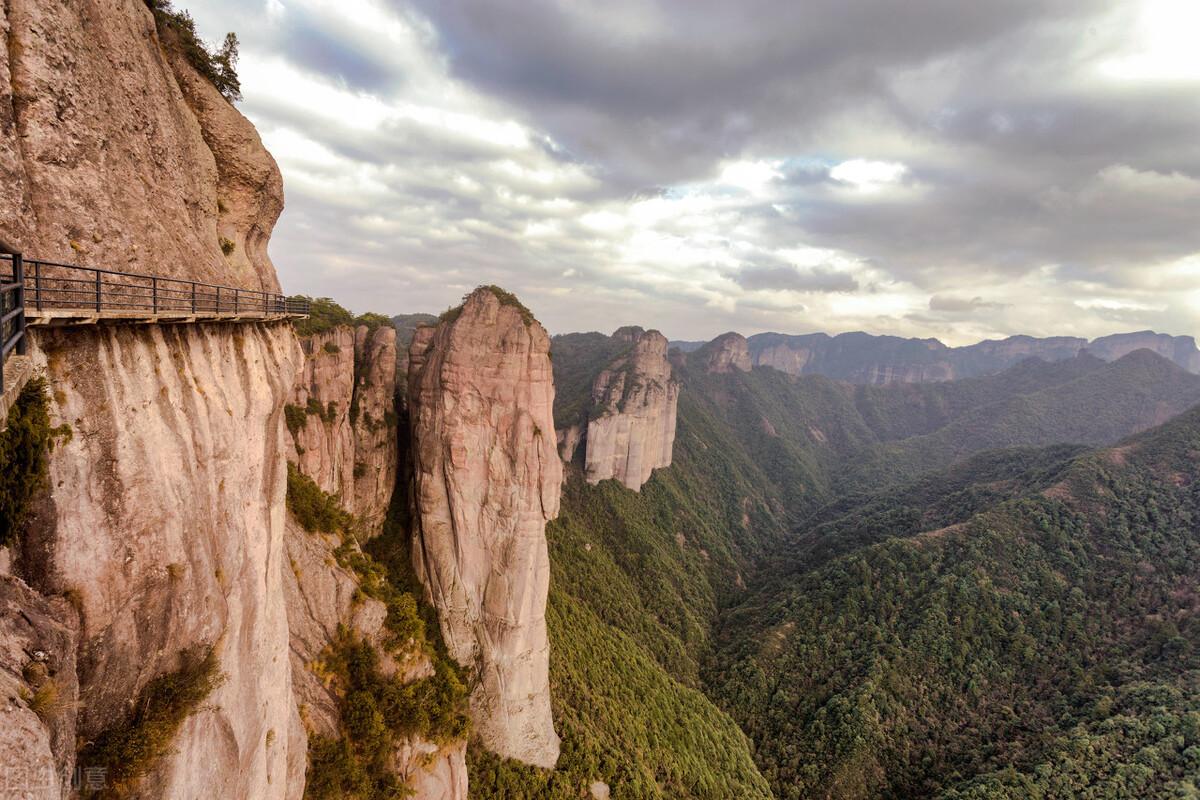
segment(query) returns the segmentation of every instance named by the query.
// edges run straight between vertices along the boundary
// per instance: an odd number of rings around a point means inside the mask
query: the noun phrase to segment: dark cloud
[[[1015,0],[1003,3],[966,3],[955,0],[912,0],[899,8],[890,0],[745,0],[736,4],[718,0],[583,0],[573,3],[539,0],[415,0],[437,27],[457,74],[526,108],[570,147],[605,162],[624,179],[669,182],[697,176],[714,157],[738,153],[756,141],[789,148],[808,142],[827,114],[864,104],[903,107],[889,84],[888,73],[988,47],[1022,35],[1035,26],[1071,23],[1076,35],[1093,17],[1112,12],[1111,0]]]
[[[745,265],[732,276],[736,283],[746,290],[786,290],[806,292],[851,292],[859,289],[859,284],[852,276],[835,270],[819,267],[802,270],[794,266],[785,264],[764,264],[760,265]]]

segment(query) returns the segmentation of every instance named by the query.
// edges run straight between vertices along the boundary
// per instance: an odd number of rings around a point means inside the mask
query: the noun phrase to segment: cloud
[[[929,309],[936,312],[963,313],[976,312],[982,310],[1001,307],[1002,303],[986,302],[979,296],[967,298],[944,295],[935,295],[930,298]]]
[[[957,340],[1021,332],[1101,335],[1122,324],[1186,331],[1200,322],[1195,271],[1180,271],[1200,254],[1194,210],[1200,200],[1200,76],[1180,31],[1188,23],[1159,0],[1017,0],[1002,4],[913,0],[896,16],[891,0],[748,0],[733,5],[722,0],[577,0],[181,0],[210,41],[235,28],[242,41],[243,111],[255,122],[284,172],[288,204],[272,241],[272,254],[289,289],[337,296],[357,309],[438,311],[477,283],[499,283],[517,292],[553,330],[611,329],[614,322],[644,324],[692,339],[726,330],[868,330]],[[1126,307],[1086,302],[1118,298]]]
[[[789,265],[746,265],[735,273],[734,280],[743,288],[750,291],[781,290],[804,292],[850,292],[859,289],[859,283],[847,273],[817,267],[812,269],[801,270]]]

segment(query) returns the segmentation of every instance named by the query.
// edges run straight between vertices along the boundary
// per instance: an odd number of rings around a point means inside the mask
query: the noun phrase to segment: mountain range
[[[952,348],[935,339],[918,339],[853,332],[833,336],[823,333],[799,335],[764,333],[747,337],[748,349],[753,365],[771,366],[790,374],[818,374],[855,383],[880,384],[953,380],[995,373],[1033,355],[1049,362],[1071,358],[1085,350],[1101,359],[1111,361],[1137,349],[1149,349],[1169,359],[1190,372],[1200,372],[1200,353],[1192,336],[1172,336],[1151,331],[1110,334],[1090,341],[1075,337],[1040,338],[1021,335]],[[672,341],[670,345],[686,353],[698,349],[706,342]]]

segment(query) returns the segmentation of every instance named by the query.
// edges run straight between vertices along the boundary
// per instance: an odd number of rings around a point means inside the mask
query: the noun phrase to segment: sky
[[[287,198],[269,249],[287,291],[332,297],[357,312],[441,312],[479,284],[496,283],[516,293],[552,333],[643,325],[678,339],[705,339],[721,333],[866,331],[965,343],[1014,334],[1095,336],[1141,328],[1190,335],[1200,327],[1200,83],[1200,2],[1189,0],[238,0],[176,0],[213,44],[231,29],[240,37],[241,110],[253,121],[282,170]]]

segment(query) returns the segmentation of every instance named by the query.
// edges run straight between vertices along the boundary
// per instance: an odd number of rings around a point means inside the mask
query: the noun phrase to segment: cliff
[[[590,484],[614,477],[635,492],[649,479],[653,470],[671,464],[675,434],[679,384],[673,380],[671,365],[667,359],[667,340],[660,332],[624,327],[613,334],[613,338],[631,345],[632,351],[611,364],[596,377],[592,392],[592,408],[587,424],[585,459],[585,475]],[[563,435],[564,459],[568,461],[574,450],[572,428]]]
[[[376,531],[383,522],[396,480],[397,460],[396,421],[396,330],[387,326],[373,328],[359,326],[339,326],[300,339],[306,358],[288,404],[288,426],[292,434],[296,464],[324,491],[338,496],[344,509],[361,518],[366,529]]]
[[[299,798],[338,774],[319,747],[345,725],[346,682],[314,670],[337,659],[343,629],[380,654],[378,684],[445,699],[437,718],[426,704],[406,718],[381,777],[425,800],[461,800],[466,794],[465,744],[457,721],[454,690],[409,603],[357,546],[357,541],[305,530],[292,511],[290,456],[344,502],[365,529],[379,530],[391,499],[399,462],[395,410],[396,333],[389,327],[342,328],[299,344],[290,324],[230,324],[103,326],[31,331],[31,360],[46,379],[49,421],[57,430],[44,484],[10,548],[0,548],[0,686],[9,698],[0,730],[0,769],[8,779],[36,766],[47,778],[36,797],[69,796],[72,772],[133,797]],[[33,256],[271,290],[280,287],[266,247],[283,203],[281,175],[251,124],[182,58],[175,31],[160,28],[143,0],[56,4],[11,0],[0,6],[0,29],[7,43],[0,64],[0,177],[10,189],[0,199],[0,235]]]
[[[728,373],[735,370],[742,371],[750,371],[753,363],[749,352],[747,339],[736,332],[729,332],[716,338],[689,356],[689,363],[697,363],[707,373]]]
[[[0,198],[0,237],[17,244],[28,256],[270,290],[279,289],[275,271],[266,253],[266,244],[283,204],[281,176],[251,124],[158,35],[153,16],[142,0],[124,0],[48,3],[37,0],[8,0],[0,10],[0,32],[8,44],[0,61],[0,177],[7,189]],[[228,256],[222,249],[222,238],[233,245]]]
[[[271,747],[271,730],[283,736],[295,711],[286,659],[288,625],[282,590],[285,484],[283,402],[290,391],[300,356],[289,326],[102,327],[38,333],[32,357],[52,386],[51,422],[69,426],[72,435],[50,455],[48,496],[22,540],[16,566],[42,594],[70,597],[79,612],[77,734],[82,741],[97,741],[128,724],[136,699],[154,679],[180,671],[189,652],[214,650],[222,680],[172,740],[143,796],[235,796],[282,797],[288,753],[282,737]],[[115,769],[115,765],[96,761],[79,766]]]
[[[560,743],[552,725],[548,677],[549,653],[545,614],[550,573],[544,525],[557,516],[563,468],[555,450],[553,413],[554,389],[547,333],[511,295],[483,286],[434,326],[417,329],[410,348],[409,382],[415,509],[413,556],[417,574],[435,608],[450,656],[472,673],[471,715],[481,744],[498,754],[543,767],[555,765]]]
[[[1140,349],[1150,350],[1170,360],[1192,373],[1200,373],[1200,352],[1197,348],[1194,338],[1190,336],[1172,336],[1151,331],[1142,331],[1133,333],[1119,334],[1098,338],[1087,345],[1088,352],[1107,361],[1115,361],[1130,353]]]

